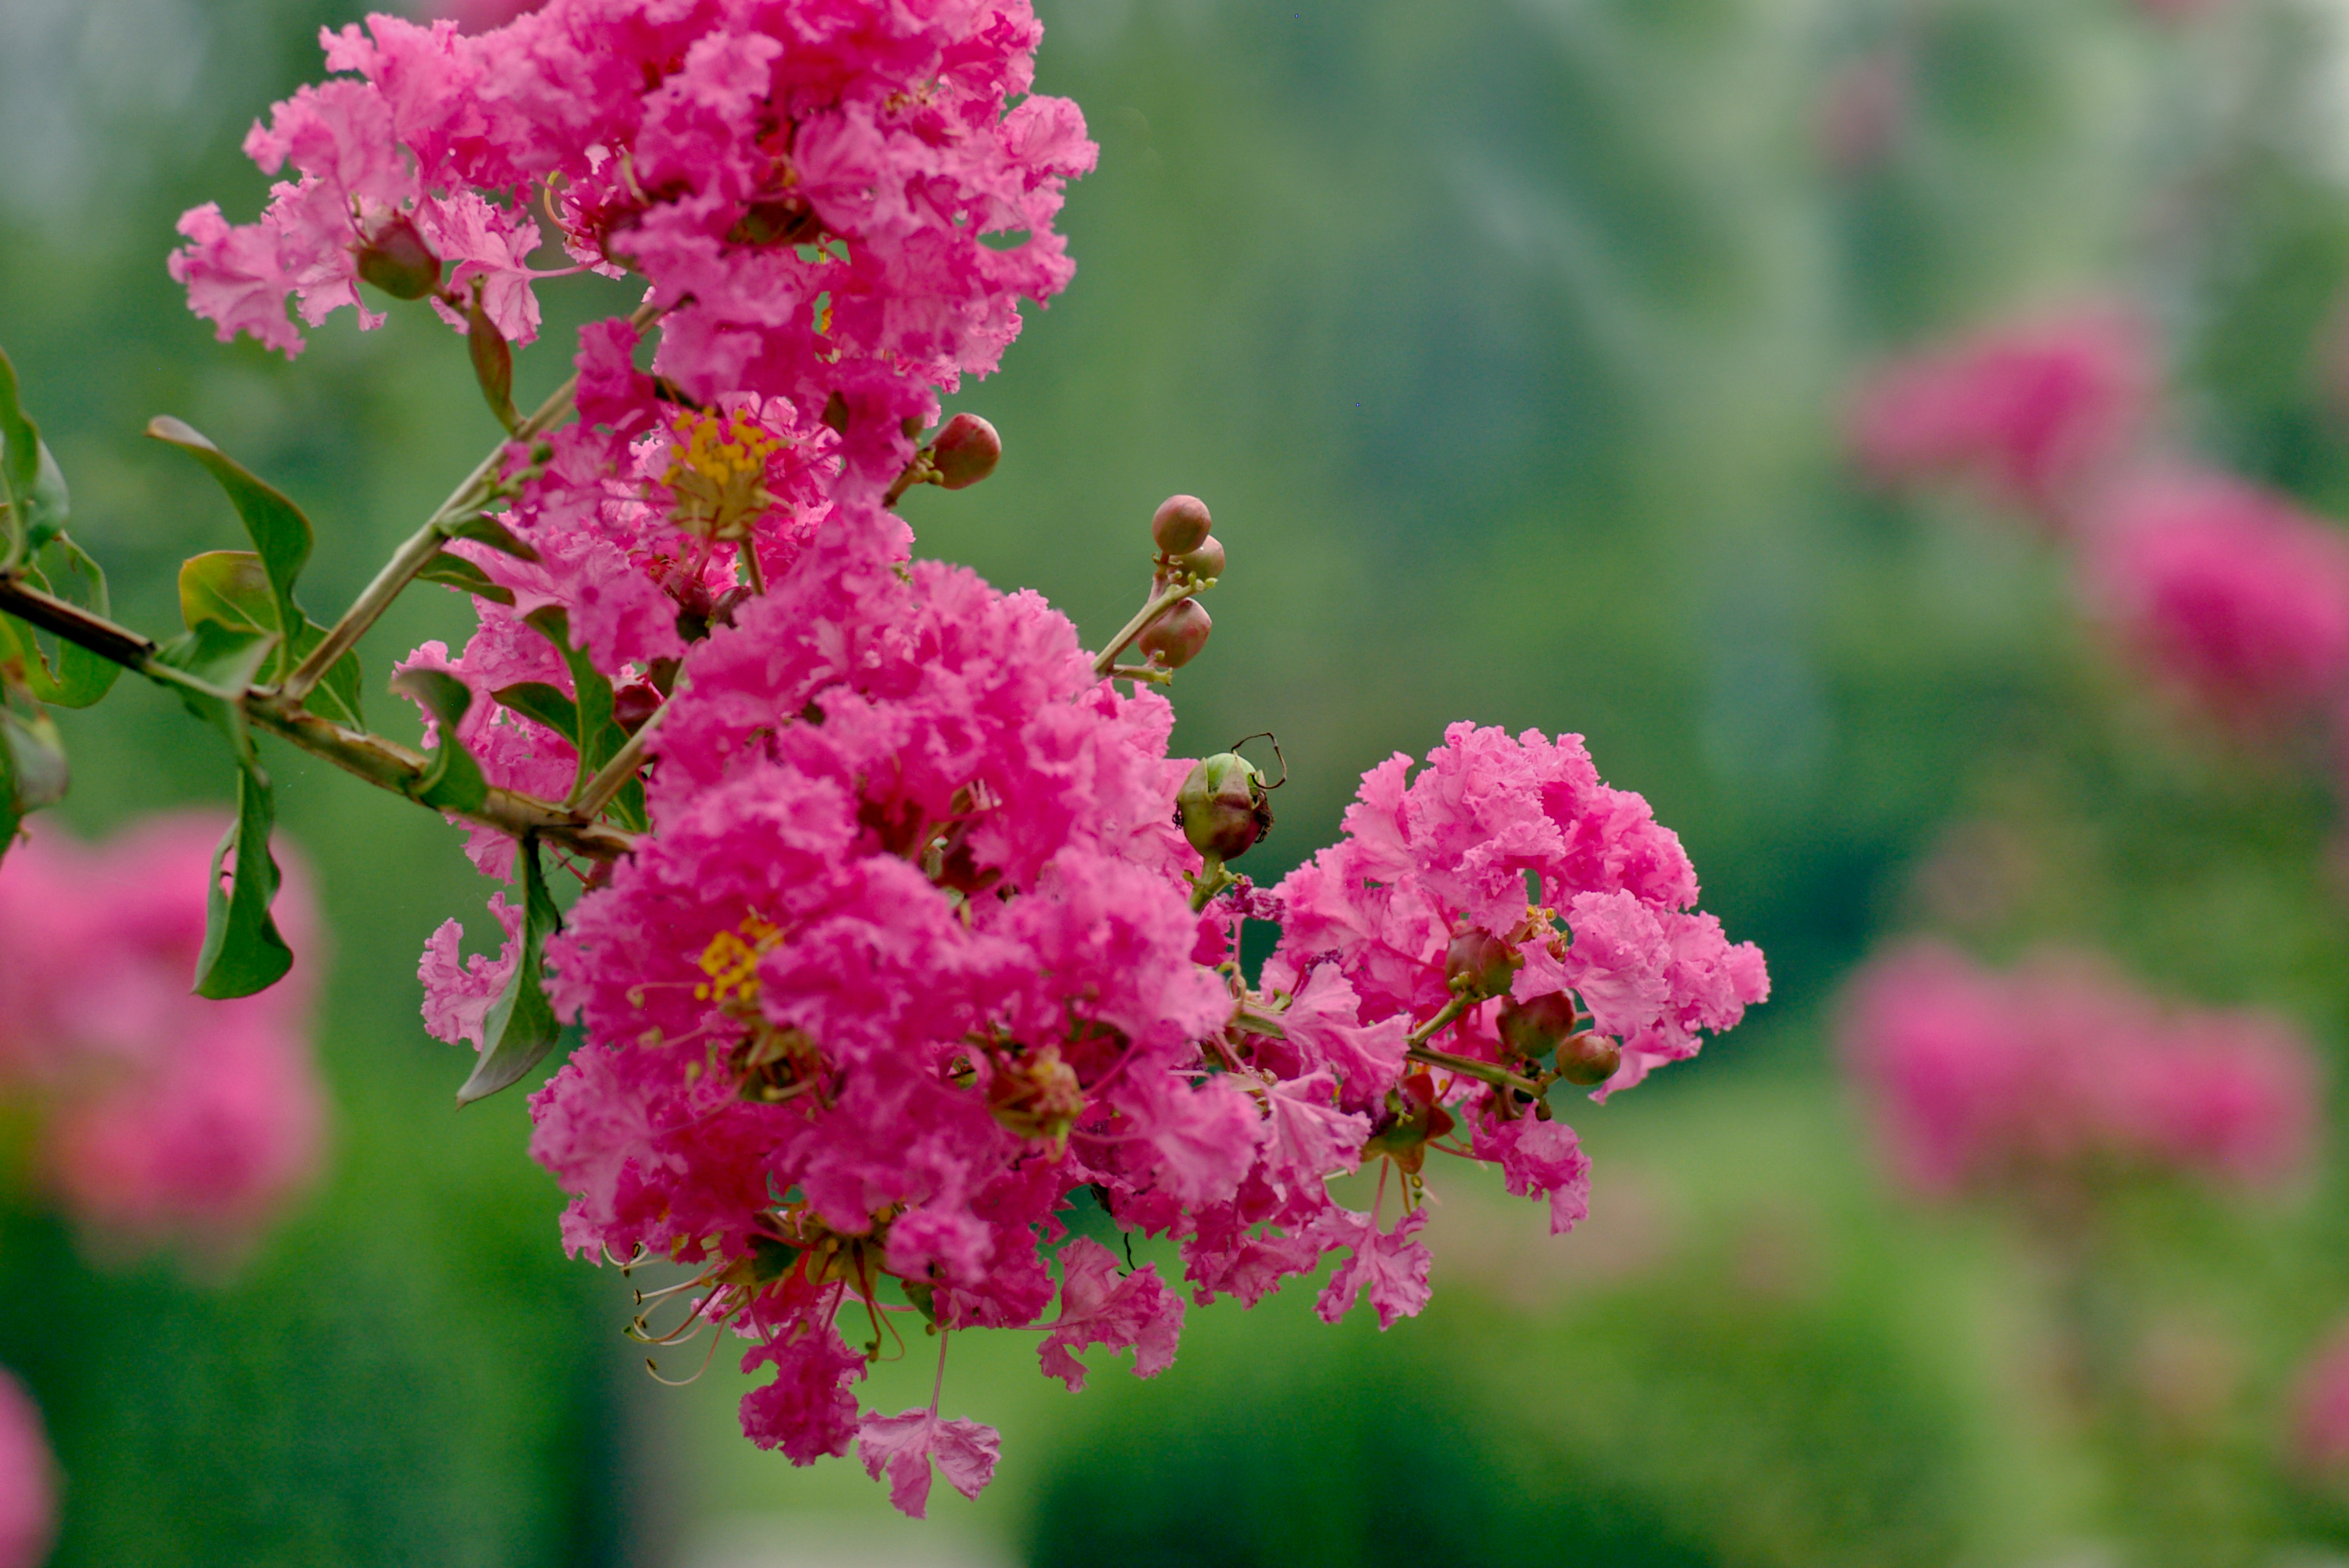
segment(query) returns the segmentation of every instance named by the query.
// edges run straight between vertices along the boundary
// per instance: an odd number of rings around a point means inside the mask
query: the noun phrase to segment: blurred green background
[[[2157,6],[2109,0],[1047,0],[1039,88],[1079,99],[1103,152],[1064,214],[1080,274],[988,380],[953,400],[997,422],[1008,457],[987,485],[907,500],[923,550],[1044,593],[1099,637],[1145,589],[1148,513],[1173,490],[1206,497],[1231,552],[1210,650],[1175,688],[1185,752],[1275,729],[1292,768],[1275,834],[1245,868],[1266,882],[1330,838],[1361,770],[1460,718],[1583,733],[1609,781],[1642,791],[1691,847],[1713,911],[1770,954],[1775,1000],[1697,1060],[1578,1120],[1597,1161],[1593,1220],[1556,1243],[1531,1212],[1445,1172],[1433,1308],[1391,1332],[1312,1321],[1309,1291],[1194,1314],[1176,1367],[1146,1385],[1105,1370],[1078,1397],[1036,1377],[1030,1340],[957,1344],[947,1402],[1005,1431],[995,1488],[906,1525],[849,1460],[799,1472],[739,1439],[724,1367],[685,1392],[652,1385],[625,1351],[620,1283],[558,1255],[554,1184],[527,1160],[519,1095],[451,1112],[464,1063],[420,1032],[413,967],[426,933],[484,896],[442,823],[286,753],[274,756],[285,822],[320,879],[334,939],[319,1036],[336,1101],[336,1157],[325,1189],[233,1280],[189,1283],[164,1263],[95,1272],[35,1212],[0,1222],[0,1357],[40,1398],[67,1479],[58,1563],[1193,1564],[2015,1564],[2349,1561],[2349,1513],[2277,1464],[2291,1370],[2349,1303],[2349,1199],[2336,1150],[2311,1193],[2256,1212],[2173,1195],[2148,1207],[2117,1265],[2158,1345],[2222,1346],[2229,1393],[2119,1433],[2082,1429],[2048,1393],[2032,1266],[1994,1222],[1913,1211],[1881,1184],[1824,1043],[1837,983],[1888,933],[1963,923],[1931,891],[2011,841],[2036,871],[1968,933],[1993,954],[2041,935],[2103,944],[2173,995],[2282,1007],[2336,1057],[2349,1042],[2349,915],[2331,871],[2338,809],[2323,779],[2183,741],[2147,717],[2075,626],[2059,568],[2012,528],[1871,498],[1845,474],[1835,414],[1854,371],[1888,348],[2042,303],[2126,289],[2161,324],[2185,444],[2337,514],[2349,507],[2349,451],[2330,382],[2349,253],[2349,5],[2316,0]],[[178,413],[293,494],[322,525],[308,596],[342,602],[495,436],[455,337],[417,311],[366,335],[343,315],[294,364],[210,338],[161,270],[178,211],[205,199],[249,217],[266,183],[236,152],[249,120],[319,69],[315,31],[354,14],[316,0],[0,0],[0,327],[129,622],[168,629],[180,557],[239,541],[202,474],[137,435],[150,415]],[[83,832],[175,800],[226,800],[230,770],[163,696],[132,687],[66,725]],[[366,644],[372,681],[419,639],[464,634],[454,595],[413,593]],[[547,289],[551,332],[518,373],[530,397],[561,378],[565,326],[614,305],[584,284]],[[895,1366],[872,1398],[916,1402],[926,1370]],[[1870,73],[1897,84],[1882,114],[1851,116]]]

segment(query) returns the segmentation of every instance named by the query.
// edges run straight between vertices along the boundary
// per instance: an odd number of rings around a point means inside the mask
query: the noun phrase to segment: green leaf
[[[245,633],[275,631],[279,605],[259,554],[249,552],[211,552],[191,558],[182,563],[178,585],[183,619],[191,629],[206,622]],[[354,728],[365,727],[360,707],[360,668],[355,650],[336,660],[312,694],[307,705],[321,715]],[[325,639],[326,631],[305,616],[292,631],[292,661],[296,663]]]
[[[10,802],[18,816],[59,802],[68,790],[69,772],[62,741],[53,720],[38,710],[29,716],[20,715],[12,706],[0,706],[0,743],[5,746]]]
[[[72,643],[47,636],[20,619],[0,614],[0,666],[36,701],[67,707],[87,707],[103,696],[121,672],[119,665]],[[105,579],[96,562],[69,539],[57,534],[18,568],[25,582],[101,616],[110,614]]]
[[[469,353],[480,387],[491,410],[510,436],[518,430],[522,422],[512,397],[512,351],[505,338],[481,307],[481,291],[478,278],[467,311],[467,339]]]
[[[64,479],[32,420],[23,412],[16,373],[5,352],[0,352],[0,502],[7,506],[6,546],[0,555],[10,561],[22,559],[58,533],[68,519],[69,504]]]
[[[208,619],[158,648],[155,657],[157,676],[171,684],[191,711],[220,729],[229,741],[242,766],[254,767],[254,748],[243,714],[243,695],[280,642],[274,633],[240,632]]]
[[[614,695],[610,680],[595,668],[585,651],[570,645],[566,613],[559,606],[550,605],[533,611],[524,622],[547,638],[563,656],[574,681],[577,725],[573,732],[579,757],[574,790],[626,744],[628,737],[614,718]]]
[[[443,524],[442,531],[447,537],[476,541],[526,562],[536,562],[541,559],[534,548],[510,531],[497,516],[485,512],[475,512],[462,519]]]
[[[576,748],[578,711],[572,698],[547,683],[524,682],[500,688],[492,694],[497,703],[550,729]]]
[[[280,877],[269,847],[274,810],[269,781],[258,767],[248,763],[239,769],[238,816],[214,852],[208,886],[206,929],[196,968],[194,993],[211,999],[224,999],[252,995],[275,983],[290,970],[294,956],[270,914]],[[228,887],[223,890],[223,868],[233,861]]]
[[[516,603],[512,591],[495,583],[477,563],[442,550],[417,573],[418,579],[452,586],[481,598],[509,606]]]
[[[217,551],[192,556],[181,563],[177,587],[184,623],[191,630],[210,621],[235,632],[268,634],[279,630],[272,588],[259,554],[249,551]]]
[[[484,1018],[484,1048],[471,1074],[456,1093],[460,1107],[510,1087],[544,1057],[560,1037],[561,1028],[544,990],[543,950],[546,939],[562,928],[562,920],[544,879],[536,838],[526,835],[521,841],[519,858],[523,871],[524,903],[521,946],[514,972]]]
[[[220,451],[209,439],[181,421],[166,416],[150,420],[147,434],[189,453],[213,475],[241,517],[264,566],[277,610],[275,625],[286,634],[280,645],[280,676],[296,660],[295,631],[307,623],[294,597],[295,583],[314,546],[314,529],[303,512],[290,500]]]
[[[355,649],[345,653],[332,664],[305,700],[305,707],[354,730],[366,728],[361,706],[362,670]],[[325,639],[326,629],[305,620],[294,636],[289,668],[297,664]]]
[[[413,797],[424,804],[457,811],[477,809],[486,798],[488,787],[479,767],[458,738],[459,726],[471,704],[471,693],[463,682],[441,670],[410,669],[393,677],[392,688],[415,699],[434,716],[438,728],[438,745],[429,755],[429,765]]]

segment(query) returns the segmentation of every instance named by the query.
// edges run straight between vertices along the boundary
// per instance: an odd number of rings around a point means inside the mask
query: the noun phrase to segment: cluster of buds
[[[1153,517],[1151,531],[1156,549],[1153,589],[1155,597],[1179,586],[1195,592],[1214,585],[1225,568],[1224,546],[1211,534],[1211,516],[1204,502],[1190,495],[1177,493],[1162,503]],[[1204,648],[1212,628],[1211,617],[1194,597],[1181,597],[1140,634],[1135,645],[1154,667],[1171,671],[1188,664]]]

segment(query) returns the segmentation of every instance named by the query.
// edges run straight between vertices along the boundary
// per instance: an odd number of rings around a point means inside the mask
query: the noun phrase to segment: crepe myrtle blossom
[[[84,847],[52,830],[38,830],[0,861],[0,1087],[36,1109],[40,1178],[66,1212],[109,1252],[178,1242],[214,1257],[243,1250],[316,1175],[326,1112],[306,1030],[311,985],[304,979],[238,1000],[211,1001],[189,993],[205,928],[206,884],[225,820],[193,812],[148,819],[99,845]],[[298,954],[316,952],[315,922],[300,863],[280,851],[285,883],[276,908],[281,927]]]
[[[1951,480],[1971,483],[1993,501],[2021,508],[2052,530],[2065,526],[2082,487],[2127,449],[2147,424],[2159,383],[2147,329],[2132,310],[2113,303],[2097,303],[1994,326],[1892,359],[1863,378],[1846,412],[1847,440],[1860,470],[1879,485],[1900,490]]]
[[[2301,1370],[2293,1384],[2289,1436],[2290,1452],[2302,1474],[2337,1489],[2349,1482],[2349,1326],[2337,1326]]]
[[[2321,1069],[2308,1044],[2285,1022],[2263,1012],[2166,1008],[2101,965],[2074,954],[2042,953],[2009,973],[1984,969],[1947,946],[1920,942],[1874,960],[1853,983],[1845,1002],[1839,1047],[1874,1119],[1886,1161],[1908,1186],[1929,1196],[1989,1191],[2030,1198],[2083,1193],[2112,1182],[2166,1176],[2237,1191],[2271,1188],[2307,1169],[2316,1137]]]
[[[258,222],[233,226],[212,203],[188,211],[171,271],[224,339],[242,332],[292,356],[303,344],[287,303],[312,326],[346,305],[376,325],[361,282],[390,299],[425,299],[460,327],[479,317],[505,342],[536,335],[541,281],[578,268],[639,279],[667,322],[653,369],[688,397],[707,403],[727,393],[785,398],[810,424],[827,414],[845,434],[851,470],[878,487],[902,469],[916,429],[965,375],[990,372],[1019,329],[1018,300],[1048,301],[1073,272],[1053,224],[1066,179],[1090,170],[1097,152],[1072,102],[1030,92],[1039,28],[1025,0],[558,0],[483,32],[381,15],[322,36],[332,78],[282,103],[246,137],[245,152],[278,181]]]
[[[694,651],[665,715],[646,797],[653,835],[578,903],[554,956],[557,1004],[585,1024],[588,1044],[535,1096],[533,1151],[574,1195],[563,1227],[573,1250],[688,1264],[678,1326],[638,1330],[659,1344],[720,1324],[754,1341],[745,1367],[775,1371],[743,1404],[745,1432],[801,1463],[857,1445],[909,1512],[926,1507],[929,1460],[968,1493],[993,1470],[993,1432],[929,1412],[864,1412],[850,1385],[901,1338],[900,1312],[932,1328],[1040,1327],[1040,1369],[1081,1387],[1091,1350],[1133,1349],[1143,1377],[1171,1363],[1185,1303],[1154,1262],[1126,1272],[1099,1242],[1066,1233],[1071,1202],[1097,1204],[1119,1228],[1174,1241],[1193,1302],[1261,1296],[1337,1257],[1319,1305],[1331,1322],[1364,1300],[1386,1326],[1428,1299],[1421,1185],[1429,1151],[1498,1163],[1511,1191],[1547,1198],[1559,1233],[1587,1212],[1588,1161],[1544,1092],[1558,1080],[1619,1088],[1735,1019],[1767,990],[1759,955],[1687,908],[1696,891],[1684,855],[1637,798],[1600,784],[1578,742],[1456,727],[1413,784],[1400,758],[1370,775],[1345,841],[1269,896],[1237,887],[1193,909],[1206,859],[1172,823],[1190,764],[1164,757],[1172,714],[1154,691],[1126,697],[1095,676],[1068,623],[1030,594],[1001,595],[959,568],[895,561],[841,528]],[[428,1010],[452,1037],[472,1033],[516,952],[460,963],[453,929],[427,958]],[[1282,949],[1253,988],[1230,962],[1232,926],[1246,913],[1286,921]],[[1393,1219],[1340,1205],[1329,1180],[1370,1164],[1399,1179],[1404,1205]],[[864,1320],[859,1346],[836,1326],[843,1309]],[[1464,968],[1493,932],[1504,955]]]
[[[2238,728],[2271,729],[2324,717],[2349,691],[2349,531],[2302,511],[2285,497],[2223,474],[2174,469],[2148,471],[2116,487],[2096,506],[2084,542],[2083,592],[2091,608],[2114,632],[2125,652],[2158,680],[2219,720]]]
[[[1072,269],[1053,226],[1065,182],[1095,159],[1075,105],[1030,92],[1039,29],[1024,0],[553,0],[497,26],[378,16],[325,37],[332,78],[277,106],[246,150],[281,180],[254,223],[194,210],[171,264],[200,315],[287,352],[342,305],[433,308],[462,330],[510,439],[419,535],[419,569],[471,597],[478,624],[460,646],[428,642],[401,666],[436,758],[601,836],[592,861],[476,810],[467,847],[501,891],[471,953],[455,920],[431,936],[419,965],[429,1028],[497,1062],[533,977],[583,1042],[532,1097],[533,1152],[571,1195],[561,1234],[572,1253],[685,1271],[631,1326],[657,1346],[740,1335],[761,1383],[741,1402],[745,1433],[799,1464],[854,1450],[907,1512],[924,1511],[935,1477],[974,1495],[995,1469],[995,1432],[942,1405],[945,1340],[969,1328],[1034,1330],[1040,1371],[1077,1389],[1123,1351],[1145,1377],[1172,1363],[1185,1309],[1324,1270],[1322,1317],[1366,1305],[1385,1327],[1426,1302],[1425,1166],[1434,1153],[1490,1165],[1566,1233],[1587,1212],[1588,1162],[1549,1091],[1624,1089],[1767,995],[1762,956],[1701,913],[1689,861],[1638,796],[1602,784],[1578,738],[1454,726],[1417,771],[1400,755],[1367,775],[1341,841],[1269,891],[1228,868],[1272,827],[1274,780],[1244,755],[1171,758],[1167,685],[1213,632],[1197,598],[1228,566],[1204,501],[1171,497],[1149,526],[1150,597],[1101,653],[1041,598],[916,555],[895,503],[917,482],[958,490],[993,469],[1003,443],[970,412],[920,439],[965,376],[983,375]],[[501,357],[538,331],[540,287],[578,269],[634,280],[644,304],[565,346],[577,375],[543,418],[512,413]],[[936,1334],[941,1376],[928,1408],[885,1414],[859,1398],[867,1367]],[[1245,919],[1279,925],[1278,951],[1253,983],[1236,956]],[[580,876],[558,932],[537,875],[545,851]],[[1376,1170],[1351,1208],[1331,1181]]]
[[[57,1469],[37,1405],[15,1376],[0,1368],[0,1568],[34,1568],[46,1560],[57,1532]]]

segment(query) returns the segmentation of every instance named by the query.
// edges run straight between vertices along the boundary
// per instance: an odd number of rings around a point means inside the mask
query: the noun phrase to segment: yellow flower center
[[[673,493],[672,520],[688,531],[714,539],[738,541],[747,537],[751,524],[775,500],[763,487],[768,459],[787,443],[761,429],[746,412],[738,411],[730,416],[684,410],[673,418],[671,459],[663,481]]]
[[[698,966],[710,978],[708,984],[695,986],[695,999],[724,1004],[735,999],[745,1005],[755,1003],[759,988],[756,968],[763,954],[772,947],[781,932],[778,927],[754,914],[746,917],[737,930],[722,932],[709,941],[699,958]]]

